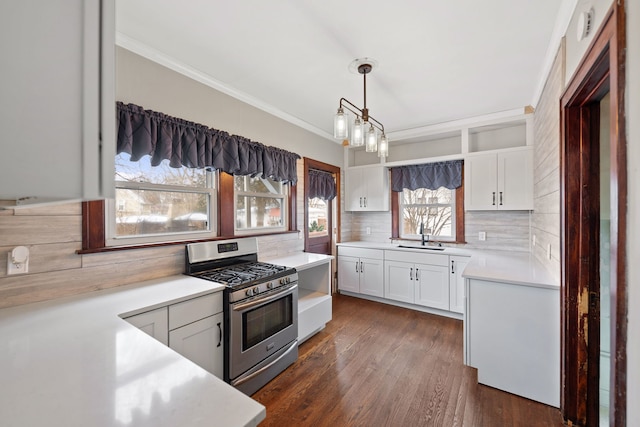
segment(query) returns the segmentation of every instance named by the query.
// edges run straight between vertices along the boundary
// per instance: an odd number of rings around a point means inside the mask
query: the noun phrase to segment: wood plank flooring
[[[333,299],[333,319],[325,329],[301,345],[297,362],[251,397],[267,407],[267,417],[259,426],[334,426],[487,426],[563,426],[558,409],[478,384],[476,370],[462,364],[463,333],[461,321],[342,295],[335,295]]]

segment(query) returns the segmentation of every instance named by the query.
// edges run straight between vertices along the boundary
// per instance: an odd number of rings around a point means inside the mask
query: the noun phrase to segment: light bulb
[[[356,118],[353,125],[353,130],[351,140],[351,145],[354,146],[361,146],[364,144],[363,131],[363,126],[361,121],[359,117],[356,117]]]
[[[347,117],[342,108],[339,108],[336,115],[334,117],[334,138],[343,140],[348,137],[348,124]]]
[[[378,157],[387,157],[388,155],[388,140],[384,132],[381,136],[379,143],[378,150]]]
[[[366,137],[366,152],[373,152],[377,151],[377,137],[374,126],[370,124]]]

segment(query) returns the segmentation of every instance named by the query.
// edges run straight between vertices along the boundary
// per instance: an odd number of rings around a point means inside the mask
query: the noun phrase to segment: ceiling
[[[562,6],[570,0],[437,0],[362,1],[358,0],[237,0],[117,0],[116,5],[117,44],[190,76],[215,88],[332,140],[333,118],[341,96],[363,108],[363,77],[348,68],[353,59],[366,57],[374,59],[378,64],[367,78],[367,105],[371,116],[383,123],[391,141],[405,135],[418,136],[420,128],[449,121],[518,109],[535,104],[547,67],[551,62],[558,40],[553,40]]]

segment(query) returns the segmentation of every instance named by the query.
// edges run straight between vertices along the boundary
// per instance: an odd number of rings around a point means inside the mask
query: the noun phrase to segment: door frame
[[[566,420],[578,425],[598,425],[599,327],[599,290],[594,284],[599,284],[599,250],[592,250],[598,247],[599,211],[599,176],[593,176],[594,166],[599,164],[598,146],[599,108],[598,102],[606,93],[610,92],[611,206],[611,307],[611,344],[610,425],[626,425],[626,389],[627,289],[626,274],[627,188],[625,120],[625,74],[626,20],[624,0],[613,4],[561,98],[561,163],[560,167],[561,193],[561,318],[562,325],[561,368],[563,383],[561,403],[561,411]]]
[[[307,185],[309,178],[309,169],[316,169],[334,174],[336,183],[336,196],[328,205],[332,215],[329,233],[329,246],[333,252],[334,244],[340,242],[341,219],[340,214],[340,199],[341,201],[340,192],[341,187],[340,180],[340,168],[329,164],[305,157],[303,158],[304,170],[304,193],[302,202],[304,214],[303,227],[304,225],[304,245],[305,251],[309,251],[309,243],[308,221],[309,221],[308,210],[309,186]],[[333,228],[336,228],[336,242],[333,241]],[[335,211],[335,218],[332,216]]]

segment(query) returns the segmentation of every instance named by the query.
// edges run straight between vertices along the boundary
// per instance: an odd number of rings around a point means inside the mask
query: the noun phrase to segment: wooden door
[[[331,255],[334,251],[335,236],[339,236],[339,209],[337,209],[340,205],[340,170],[338,167],[306,158],[304,158],[304,221],[305,251],[315,253]],[[334,176],[337,191],[335,199],[331,200],[324,200],[313,196],[309,191],[309,169],[315,169],[329,173]]]

